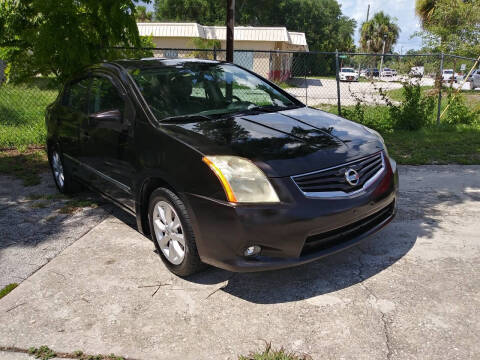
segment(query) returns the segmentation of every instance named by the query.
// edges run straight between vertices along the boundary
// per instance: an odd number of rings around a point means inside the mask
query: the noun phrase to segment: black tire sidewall
[[[54,145],[49,148],[48,155],[49,162],[52,173],[53,178],[56,186],[59,191],[64,194],[73,194],[79,192],[81,189],[81,185],[74,181],[71,175],[68,167],[65,163],[63,153],[58,145]],[[63,187],[60,187],[55,177],[54,172],[52,161],[52,157],[54,152],[58,153],[62,165],[64,178],[64,183]]]
[[[195,238],[190,218],[185,205],[181,199],[173,192],[166,188],[157,188],[150,196],[148,211],[148,216],[151,238],[159,255],[166,266],[172,273],[182,277],[189,276],[198,271],[202,268],[202,264],[198,254]],[[175,210],[180,219],[185,239],[185,256],[181,264],[177,265],[172,264],[165,256],[161,250],[156,237],[153,225],[153,217],[154,205],[160,201],[164,201],[170,204]]]

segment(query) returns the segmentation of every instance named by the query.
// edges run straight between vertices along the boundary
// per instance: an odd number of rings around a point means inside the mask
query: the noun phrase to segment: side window
[[[66,91],[64,95],[63,104],[71,109],[79,111],[85,113],[87,112],[88,100],[88,93],[89,79],[87,78],[71,84]]]
[[[94,77],[92,81],[90,96],[89,109],[89,113],[93,113],[104,112],[112,110],[119,110],[123,113],[125,103],[114,84],[110,80],[106,78]]]

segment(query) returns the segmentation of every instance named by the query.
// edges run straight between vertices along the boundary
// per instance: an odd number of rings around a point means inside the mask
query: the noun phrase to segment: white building
[[[290,77],[293,56],[289,54],[272,54],[268,51],[278,50],[285,51],[308,51],[308,45],[304,33],[288,31],[285,27],[245,27],[235,27],[235,37],[234,46],[236,50],[254,50],[262,52],[235,52],[234,57],[234,62],[272,79],[281,80]],[[172,49],[167,51],[156,52],[154,56],[165,57],[176,57],[191,56],[191,53],[183,53],[175,49],[195,49],[193,39],[198,38],[209,40],[219,40],[222,49],[226,49],[226,26],[205,26],[195,23],[137,23],[140,36],[151,36],[156,47]],[[225,56],[225,52],[219,52],[217,57],[220,61]]]

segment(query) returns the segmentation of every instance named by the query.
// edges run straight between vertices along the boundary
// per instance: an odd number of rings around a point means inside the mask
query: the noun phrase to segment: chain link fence
[[[234,52],[234,63],[252,71],[273,82],[307,105],[339,113],[359,104],[363,106],[382,106],[401,103],[403,96],[403,83],[418,83],[426,94],[435,98],[435,107],[431,112],[432,121],[438,120],[451,98],[447,94],[458,90],[469,106],[480,109],[480,71],[476,59],[457,56],[436,54],[396,55],[388,54],[384,55],[363,53],[262,51],[238,50]],[[20,126],[22,129],[17,136],[22,137],[21,132],[42,132],[45,107],[55,99],[58,90],[50,87],[48,79],[36,78],[27,84],[16,85],[8,82],[5,74],[6,64],[0,60],[0,146],[5,145],[2,141],[3,132],[6,126]],[[186,49],[162,48],[136,49],[119,48],[133,58],[143,57],[147,54],[157,58],[196,58],[225,61],[227,51],[216,49]],[[438,92],[440,82],[443,90]]]

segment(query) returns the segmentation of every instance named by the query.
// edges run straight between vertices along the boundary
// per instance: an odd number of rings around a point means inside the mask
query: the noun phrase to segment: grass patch
[[[50,89],[47,87],[47,80],[43,79],[37,79],[34,83],[27,85],[15,85],[9,84],[0,86],[0,148],[10,148],[22,146],[44,144],[46,138],[45,119],[45,111],[47,106],[54,101],[59,91]]]
[[[437,164],[463,164],[467,165],[480,164],[480,124],[465,125],[461,124],[435,126],[432,119],[432,124],[417,131],[412,131],[393,129],[391,125],[387,106],[365,106],[365,119],[362,124],[379,131],[384,138],[390,155],[400,164],[416,165]],[[333,105],[322,105],[317,108],[337,114],[337,107]],[[344,107],[349,111],[354,107]]]
[[[253,352],[247,356],[241,356],[237,359],[242,360],[311,360],[311,357],[307,355],[298,355],[294,353],[288,352],[282,348],[278,350],[272,349],[270,344],[268,344],[265,350],[261,352]]]
[[[5,286],[5,287],[0,290],[0,299],[4,297],[19,285],[16,283],[12,283]]]
[[[29,200],[35,201],[36,200],[55,200],[64,199],[68,198],[63,194],[62,193],[46,194],[39,194],[33,193],[26,196],[26,199]]]
[[[25,151],[11,150],[0,151],[0,173],[13,176],[23,181],[25,186],[31,186],[39,184],[41,180],[40,174],[48,170],[48,161],[46,152],[44,150],[30,149]]]
[[[89,207],[90,208],[96,208],[99,206],[97,202],[93,200],[87,199],[73,199],[68,201],[67,201],[65,205],[61,208],[59,209],[59,213],[64,214],[72,214],[79,210],[80,209]]]
[[[285,82],[275,82],[275,84],[279,87],[283,89],[293,88],[297,88],[298,87],[297,85]]]
[[[480,92],[472,90],[461,90],[458,96],[462,97],[466,104],[471,110],[476,111],[480,111]],[[403,88],[399,88],[386,91],[387,96],[392,100],[400,102],[405,100],[403,92]],[[444,89],[442,92],[442,110],[447,104],[447,96],[448,94],[444,87]],[[421,89],[422,94],[426,92],[430,91],[434,88],[431,86],[422,86]],[[453,91],[456,92],[455,88]]]
[[[35,356],[36,359],[47,360],[56,357],[56,353],[47,346],[42,346],[38,348],[33,347],[29,348],[28,353],[31,355]]]
[[[36,202],[31,205],[32,208],[42,209],[47,207],[49,204],[46,202],[42,201],[40,202]]]
[[[391,156],[401,164],[419,165],[426,164],[463,164],[467,165],[476,164],[480,164],[480,125],[458,125],[454,126],[431,126],[415,131],[402,131],[398,130],[382,134],[384,138]]]
[[[64,358],[69,358],[83,360],[124,360],[125,358],[114,354],[106,355],[98,354],[100,355],[92,355],[86,354],[80,350],[75,351],[72,353],[64,353],[56,352],[45,345],[38,348],[33,347],[29,348],[27,352],[32,355],[37,359],[46,360],[51,359],[55,357]],[[21,350],[19,349],[15,349],[16,351]],[[8,351],[9,349],[5,349]]]

